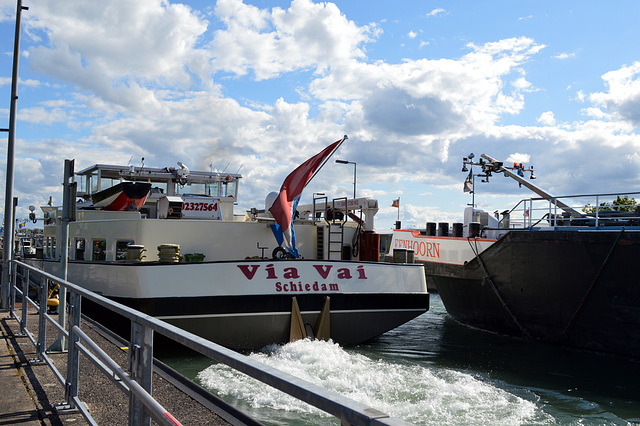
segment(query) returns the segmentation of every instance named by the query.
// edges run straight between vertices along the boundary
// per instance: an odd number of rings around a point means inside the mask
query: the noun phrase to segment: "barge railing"
[[[566,196],[555,196],[549,199],[541,197],[523,199],[511,209],[507,211],[509,219],[508,229],[530,229],[539,225],[556,228],[571,226],[586,226],[598,228],[605,226],[632,226],[640,227],[640,204],[613,204],[612,198],[621,197],[628,197],[628,199],[640,199],[640,192],[630,192],[626,193],[585,194]],[[560,200],[564,201],[563,205],[568,205],[577,211],[582,212],[582,217],[571,217],[563,212],[559,205]],[[514,214],[521,214],[521,219],[514,219]],[[503,216],[500,227],[506,227]],[[608,203],[601,207],[600,203]],[[586,207],[591,211],[585,212]]]
[[[152,393],[153,347],[154,333],[159,333],[185,346],[311,405],[338,418],[342,425],[408,425],[405,421],[390,416],[375,409],[251,359],[243,355],[157,319],[106,298],[18,260],[10,260],[2,266],[9,269],[9,288],[9,315],[19,322],[21,333],[35,345],[38,361],[48,364],[65,391],[65,401],[56,405],[57,410],[78,409],[90,424],[97,424],[86,405],[78,398],[80,354],[86,357],[113,381],[115,385],[129,396],[129,425],[150,425],[152,419],[162,425],[174,425],[181,424],[154,399]],[[83,332],[81,321],[81,305],[84,298],[109,309],[131,321],[131,335],[129,343],[129,361],[128,372],[123,369]],[[48,355],[45,348],[47,322],[51,323],[68,342],[66,376],[62,374]],[[68,298],[66,327],[61,325],[47,313],[48,290],[50,285],[58,285],[66,290]],[[38,310],[38,333],[35,337],[29,330],[27,322],[27,310],[29,304]],[[38,301],[29,298],[29,290],[34,282],[38,292]],[[16,296],[22,297],[21,311],[16,310]]]

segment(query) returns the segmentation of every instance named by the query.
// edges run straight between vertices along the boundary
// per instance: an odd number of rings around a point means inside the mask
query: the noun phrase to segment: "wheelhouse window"
[[[116,242],[116,260],[126,260],[127,258],[127,247],[132,244],[134,244],[134,240],[121,240]]]
[[[90,176],[89,177],[89,182],[91,190],[91,193],[95,193],[99,191],[99,183],[98,172],[97,170],[93,172],[92,172]]]
[[[176,185],[176,194],[191,194],[204,195],[207,193],[207,189],[204,183],[190,183],[190,182],[185,185]]]
[[[217,197],[221,195],[221,187],[222,183],[220,182],[212,182],[207,184],[206,194],[212,196]]]
[[[102,261],[106,260],[106,240],[102,239],[96,239],[98,240],[93,240],[93,251],[92,260],[97,261]]]
[[[233,180],[235,181],[224,182],[223,185],[224,194],[221,194],[227,197],[232,197],[237,198],[237,181]]]
[[[83,238],[76,238],[75,241],[75,260],[85,260],[85,239]]]
[[[100,190],[104,190],[111,187],[116,185],[121,182],[120,179],[108,178],[101,177],[100,182]]]

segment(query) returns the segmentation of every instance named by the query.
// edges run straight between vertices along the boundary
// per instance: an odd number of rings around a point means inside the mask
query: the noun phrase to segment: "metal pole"
[[[74,327],[80,327],[81,315],[81,307],[82,295],[72,291],[70,294],[69,315],[69,346],[67,358],[67,375],[65,385],[65,400],[71,407],[75,408],[75,401],[78,395],[79,375],[79,351],[76,345],[79,339],[78,335],[74,332]]]
[[[475,176],[476,175],[472,174],[472,192],[471,190],[472,196],[472,209],[475,209]]]
[[[135,321],[131,321],[131,335],[129,347],[129,375],[134,380],[150,395],[152,394],[153,352],[153,342],[154,332],[152,328],[143,325]],[[129,425],[150,426],[151,422],[150,412],[145,406],[142,400],[133,392],[130,393],[129,414]]]
[[[13,259],[13,235],[14,229],[13,206],[14,155],[16,113],[19,60],[20,30],[21,26],[21,13],[23,9],[28,11],[28,8],[22,6],[22,0],[17,0],[16,19],[13,59],[9,124],[9,128],[3,130],[8,131],[7,160],[5,177],[6,181],[4,220],[5,224],[4,229],[4,261],[6,265]],[[9,278],[10,274],[8,266],[4,271],[1,289],[1,298],[0,303],[4,309],[8,307],[9,287]]]
[[[66,159],[64,166],[63,199],[63,205],[61,235],[59,243],[60,251],[60,256],[59,275],[63,280],[67,281],[68,263],[68,251],[69,247],[68,238],[68,232],[72,206],[71,203],[76,200],[72,200],[72,182],[74,171],[74,160],[70,160]],[[61,327],[65,328],[66,320],[66,286],[60,286],[59,291],[58,322]],[[54,352],[62,352],[67,349],[66,338],[64,334],[59,331],[58,338],[47,350]]]
[[[353,162],[354,166],[354,193],[353,198],[356,199],[356,164],[357,163]]]

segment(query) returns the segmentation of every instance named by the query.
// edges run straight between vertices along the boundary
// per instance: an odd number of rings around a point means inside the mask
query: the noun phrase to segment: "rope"
[[[362,220],[358,221],[358,225],[353,238],[352,241],[352,255],[354,258],[358,256],[359,250],[360,234],[362,226]],[[362,219],[362,209],[360,212],[360,219]]]
[[[620,238],[625,230],[625,228],[623,227],[615,240],[603,262],[601,266],[595,276],[592,282],[585,293],[579,305],[566,326],[562,334],[565,335],[572,324],[575,318],[581,309],[592,290],[599,278],[610,257]]]
[[[526,328],[519,322],[517,318],[511,310],[497,288],[497,287],[488,273],[486,266],[481,258],[477,249],[471,243],[471,238],[467,238],[468,241],[471,248],[479,262],[485,275],[485,281],[488,282],[494,292],[498,298],[503,307],[521,331],[523,336],[528,340],[533,340],[532,336]],[[477,245],[477,241],[474,237],[474,240]]]

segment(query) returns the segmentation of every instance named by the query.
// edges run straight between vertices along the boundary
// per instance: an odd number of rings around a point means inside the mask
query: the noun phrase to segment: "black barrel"
[[[480,236],[481,226],[482,225],[478,222],[473,222],[469,223],[469,236],[470,238],[474,238]]]
[[[393,263],[407,263],[407,250],[405,249],[399,249],[395,248],[397,249],[393,249]]]
[[[438,223],[438,235],[441,236],[448,236],[449,232],[448,233],[449,228],[449,224],[447,223]]]
[[[434,222],[427,222],[426,225],[426,234],[429,236],[435,236],[436,234],[436,223]]]
[[[415,261],[415,255],[413,250],[409,250],[408,248],[406,255],[406,263],[414,263]]]
[[[453,236],[456,237],[462,237],[463,235],[463,223],[453,223]]]

